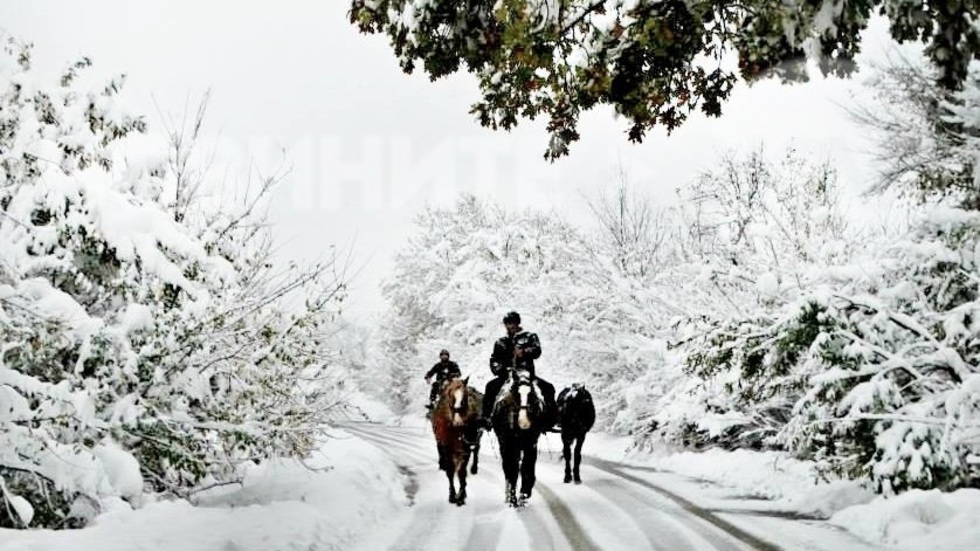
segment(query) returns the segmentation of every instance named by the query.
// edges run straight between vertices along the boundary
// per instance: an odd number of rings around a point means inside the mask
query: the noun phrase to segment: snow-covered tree
[[[615,192],[601,194],[588,202],[597,226],[598,235],[594,241],[595,249],[592,256],[610,256],[613,264],[622,276],[643,279],[654,276],[668,263],[676,260],[676,245],[682,227],[676,220],[672,209],[656,203],[630,183],[626,174],[621,171],[618,186]]]
[[[974,269],[978,227],[975,213],[946,209],[927,214],[916,232],[902,239],[882,240],[846,265],[828,266],[809,288],[768,317],[732,323],[708,334],[688,360],[700,377],[725,385],[728,413],[743,414],[742,423],[762,432],[767,445],[786,448],[802,457],[816,460],[829,472],[873,480],[880,491],[892,492],[910,488],[957,487],[975,484],[979,474],[971,458],[980,452],[976,404],[976,336],[977,280],[968,276]],[[771,412],[766,423],[748,418]]]
[[[766,247],[751,247],[751,238],[732,250],[732,239],[722,239],[723,250],[705,256],[723,259],[734,250],[732,264],[792,265],[793,279],[780,280],[764,301],[736,300],[740,307],[722,315],[708,316],[684,329],[689,335],[678,347],[693,378],[655,417],[662,435],[690,444],[714,443],[776,447],[815,461],[828,474],[868,479],[882,493],[916,488],[952,488],[976,485],[978,478],[977,370],[975,313],[977,300],[976,255],[978,248],[977,215],[970,207],[970,191],[942,185],[930,189],[920,186],[932,169],[948,170],[943,158],[969,159],[970,136],[972,80],[954,102],[946,103],[948,125],[960,125],[966,132],[943,155],[913,166],[901,164],[908,158],[899,158],[891,169],[912,177],[902,181],[930,194],[938,191],[939,207],[919,208],[914,222],[903,232],[863,236],[859,247],[847,242],[814,248],[809,245],[836,233],[832,225],[807,226],[816,206],[784,210],[794,232],[761,231]],[[741,235],[740,227],[753,228],[742,212],[766,212],[765,208],[738,208],[721,215],[725,235]],[[719,197],[739,198],[741,194],[730,190]]]
[[[659,411],[640,413],[640,418],[656,420],[657,433],[691,444],[708,441],[734,446],[760,446],[789,420],[794,402],[803,391],[795,369],[798,335],[786,325],[794,322],[796,312],[787,317],[779,309],[795,301],[812,285],[815,268],[845,257],[855,249],[854,242],[844,238],[846,225],[839,212],[836,177],[828,165],[809,162],[793,149],[776,159],[768,158],[761,149],[740,157],[728,156],[718,170],[709,172],[681,191],[681,208],[688,236],[681,246],[687,255],[654,283],[661,295],[670,296],[681,307],[669,337],[675,344],[661,371],[672,374],[677,385],[648,406]],[[680,363],[692,382],[682,383]]]
[[[183,495],[196,485],[232,480],[243,462],[281,454],[303,455],[310,449],[326,404],[332,401],[327,350],[320,347],[320,333],[329,322],[342,286],[322,267],[298,271],[278,270],[270,261],[267,234],[250,208],[228,208],[213,216],[195,216],[215,210],[175,199],[177,177],[167,166],[168,147],[148,145],[140,136],[147,123],[121,110],[117,101],[123,79],[92,83],[85,58],[49,83],[31,67],[31,48],[4,37],[0,57],[0,412],[0,526],[64,526],[84,522],[109,498],[120,497],[137,505],[144,488]],[[289,308],[284,298],[293,293],[308,299],[301,307]]]
[[[508,310],[520,310],[526,328],[539,334],[543,347],[538,373],[559,386],[581,381],[595,390],[602,426],[617,422],[617,416],[646,398],[630,391],[630,383],[648,371],[649,356],[664,353],[667,344],[655,334],[667,315],[660,309],[651,312],[647,303],[636,297],[643,293],[642,280],[625,276],[617,267],[615,252],[602,249],[554,213],[510,212],[500,206],[464,196],[453,209],[428,209],[419,215],[417,232],[396,257],[395,273],[384,289],[392,308],[384,330],[397,381],[407,385],[407,402],[418,405],[426,394],[419,376],[434,362],[438,349],[449,348],[465,373],[474,375],[474,383],[490,378],[487,363],[493,340],[502,334],[501,317]]]
[[[969,103],[970,90],[976,90],[976,75],[969,76],[963,83],[964,91],[960,95],[936,85],[936,71],[923,56],[910,52],[893,51],[885,62],[873,70],[865,85],[874,99],[849,107],[853,119],[874,131],[877,144],[876,156],[880,177],[873,191],[879,193],[890,191],[915,197],[918,201],[950,200],[975,206],[979,204],[974,185],[975,156],[966,142],[970,136],[979,136],[977,129],[958,121],[954,112],[965,113],[971,110]]]
[[[418,231],[396,256],[395,271],[383,289],[391,307],[391,317],[385,324],[387,342],[397,349],[390,352],[402,360],[394,367],[398,373],[408,372],[403,380],[416,380],[412,392],[421,397],[421,373],[435,361],[438,350],[449,347],[464,372],[475,373],[480,380],[488,378],[487,358],[493,341],[501,330],[500,319],[507,310],[519,310],[545,340],[555,330],[553,322],[577,295],[572,277],[579,270],[584,249],[576,231],[553,216],[528,212],[512,213],[496,205],[486,205],[470,195],[459,200],[454,209],[426,209],[417,218]],[[564,368],[557,355],[558,350],[552,349],[542,361],[547,367],[542,373]]]

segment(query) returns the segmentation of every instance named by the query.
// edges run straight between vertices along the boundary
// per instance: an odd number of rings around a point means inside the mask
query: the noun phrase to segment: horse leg
[[[562,443],[563,447],[562,456],[565,465],[564,470],[564,477],[563,482],[568,483],[572,481],[571,464],[571,450],[572,438],[570,434],[562,433]]]
[[[448,451],[445,446],[437,443],[438,464],[440,470],[448,471],[448,461],[447,457]]]
[[[470,473],[474,475],[478,474],[478,462],[480,446],[480,437],[481,436],[477,435],[475,443],[473,447],[472,454],[472,463]]]
[[[446,470],[446,473],[449,484],[449,495],[448,499],[449,503],[456,503],[457,497],[456,489],[455,484],[455,476],[453,471],[451,468]]]
[[[461,506],[465,504],[467,483],[466,479],[467,475],[467,464],[469,460],[469,450],[465,448],[460,453],[461,456],[457,462],[456,467],[456,473],[459,483],[459,489],[456,501],[457,506]]]
[[[523,458],[521,464],[521,498],[522,502],[531,497],[534,485],[536,480],[535,469],[537,457],[537,443],[536,440],[529,443],[523,451]]]
[[[584,432],[576,440],[574,452],[574,481],[576,484],[581,483],[580,468],[582,457],[581,452],[586,435]]]
[[[515,488],[518,474],[518,451],[511,446],[501,443],[500,448],[503,472],[506,481],[505,498],[505,502],[512,506],[517,506],[517,501]]]

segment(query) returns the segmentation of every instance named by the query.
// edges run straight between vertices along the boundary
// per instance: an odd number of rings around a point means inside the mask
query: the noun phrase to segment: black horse
[[[500,448],[502,465],[506,481],[505,501],[512,507],[524,506],[531,495],[536,478],[535,471],[537,456],[537,444],[542,428],[543,401],[532,383],[530,372],[522,369],[511,370],[510,382],[502,390],[494,405],[491,420]],[[516,495],[518,474],[521,479],[520,496]]]
[[[563,449],[562,456],[565,462],[564,483],[572,482],[581,483],[580,471],[581,457],[581,452],[587,432],[593,427],[595,420],[595,409],[591,395],[584,385],[576,383],[569,387],[563,389],[557,398],[558,418],[560,424]],[[572,446],[574,442],[574,469],[570,463],[572,459]]]

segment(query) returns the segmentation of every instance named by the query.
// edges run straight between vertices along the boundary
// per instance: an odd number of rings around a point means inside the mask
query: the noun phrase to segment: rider
[[[426,409],[430,410],[434,407],[442,382],[449,378],[461,376],[461,372],[457,363],[450,360],[450,354],[448,350],[444,349],[439,352],[440,361],[432,366],[425,375],[425,379],[426,383],[431,384],[431,389],[428,403],[426,405]],[[434,383],[431,380],[434,374],[436,379]]]
[[[522,330],[520,314],[512,311],[505,315],[503,321],[507,334],[496,341],[489,361],[491,370],[495,377],[487,383],[483,400],[482,423],[485,427],[490,428],[490,419],[497,396],[508,377],[508,368],[514,367],[526,369],[541,390],[545,404],[544,419],[544,430],[548,429],[554,424],[555,400],[555,390],[552,384],[535,375],[534,360],[541,356],[541,348],[538,335]]]

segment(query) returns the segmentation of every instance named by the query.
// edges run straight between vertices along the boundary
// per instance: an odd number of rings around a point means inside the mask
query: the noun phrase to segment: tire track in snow
[[[566,502],[561,499],[539,479],[536,490],[547,506],[546,510],[530,506],[513,511],[523,527],[532,549],[544,551],[558,551],[570,548],[576,551],[602,551],[602,547],[596,544],[574,516]],[[396,448],[428,461],[434,459],[435,451],[428,453],[420,445],[425,430],[409,428],[395,428],[376,425],[369,427],[360,423],[343,423],[343,427],[384,449]],[[493,514],[499,506],[498,512],[506,514],[508,510],[502,498],[498,507],[491,501],[482,500],[476,504],[472,527],[463,548],[467,550],[477,550],[492,551],[498,549],[504,527],[504,519],[499,516],[490,522],[480,520]],[[496,447],[496,441],[485,434],[481,455],[483,460],[494,460],[499,464],[499,452]],[[482,470],[493,477],[501,489],[506,485],[503,475],[496,469],[490,471]],[[494,453],[487,453],[487,446],[491,446]],[[555,542],[556,537],[565,540]],[[418,541],[414,536],[411,541]]]
[[[536,486],[538,493],[543,496],[553,516],[565,538],[575,551],[602,551],[602,547],[598,547],[575,518],[567,504],[545,485],[538,482]]]
[[[632,485],[621,484],[617,479],[598,479],[584,484],[590,489],[604,496],[622,509],[639,527],[653,549],[668,551],[694,551],[704,548],[698,542],[708,542],[714,550],[725,551],[738,549],[732,542],[711,530],[706,534],[694,527],[690,527],[683,511],[674,503],[664,506],[662,496],[654,501],[642,494]]]
[[[598,469],[653,491],[673,501],[690,514],[712,525],[723,532],[746,544],[751,548],[760,551],[783,551],[780,547],[753,535],[714,514],[708,510],[698,506],[692,502],[649,481],[626,472],[617,463],[593,457],[582,457],[584,462]],[[709,536],[711,532],[701,529],[697,530],[704,535]]]

